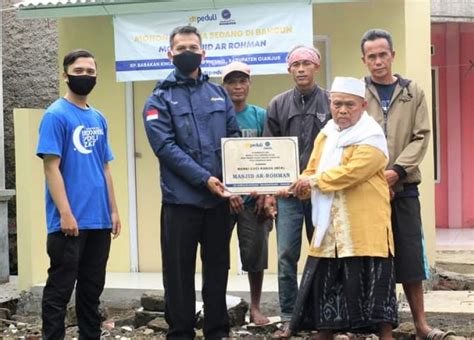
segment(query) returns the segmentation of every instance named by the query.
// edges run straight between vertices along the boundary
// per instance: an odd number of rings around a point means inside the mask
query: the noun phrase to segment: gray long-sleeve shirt
[[[300,170],[303,171],[306,167],[313,148],[314,141],[319,132],[331,118],[328,92],[316,85],[314,89],[311,93],[304,95],[295,88],[282,93],[274,97],[270,102],[267,111],[263,136],[268,137],[293,136],[298,138]]]

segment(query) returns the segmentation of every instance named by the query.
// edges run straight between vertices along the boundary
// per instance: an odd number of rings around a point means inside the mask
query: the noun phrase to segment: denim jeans
[[[277,237],[278,257],[278,274],[279,298],[281,313],[281,317],[283,321],[290,320],[297,295],[298,288],[297,279],[297,264],[300,257],[303,222],[304,220],[306,227],[306,237],[310,242],[314,228],[311,221],[311,200],[301,201],[296,198],[291,197],[289,198],[278,198],[277,205],[278,212],[276,222]]]

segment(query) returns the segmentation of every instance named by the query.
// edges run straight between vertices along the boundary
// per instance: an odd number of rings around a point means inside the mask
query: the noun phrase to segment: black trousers
[[[186,205],[163,204],[161,212],[161,246],[163,266],[163,280],[165,291],[165,317],[169,327],[167,339],[194,339],[194,329],[196,321],[195,308],[195,285],[194,281],[197,247],[200,243],[200,254],[202,263],[203,279],[202,295],[204,304],[204,324],[203,328],[206,339],[220,339],[229,335],[229,323],[225,298],[226,292],[229,266],[230,216],[228,202],[224,202],[213,208],[207,209]]]
[[[42,307],[43,333],[43,340],[54,340],[63,339],[65,335],[65,327],[64,322],[66,310],[73,289],[76,283],[76,309],[79,331],[79,339],[100,339],[101,329],[101,319],[98,311],[99,301],[105,282],[105,273],[111,242],[110,229],[103,230],[81,230],[78,237],[65,236],[61,231],[49,234],[47,238],[47,251],[50,258],[50,267],[48,271],[48,278],[43,293]]]

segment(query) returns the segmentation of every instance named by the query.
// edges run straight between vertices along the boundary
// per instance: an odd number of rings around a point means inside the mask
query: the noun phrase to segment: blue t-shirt
[[[396,86],[398,82],[398,79],[397,81],[391,84],[385,84],[373,83],[377,91],[380,98],[380,102],[383,113],[384,119],[384,125],[383,127],[385,135],[387,135],[387,131],[388,113],[390,106],[391,100]]]
[[[108,194],[103,165],[113,159],[113,155],[108,143],[106,118],[98,111],[91,107],[83,109],[71,103],[63,98],[59,98],[47,110],[42,119],[39,130],[39,140],[36,153],[41,158],[45,155],[55,155],[61,158],[60,169],[64,182],[66,192],[71,209],[80,229],[107,229],[112,227]],[[46,212],[48,233],[60,231],[60,216],[46,183]]]
[[[265,118],[266,114],[266,110],[260,107],[253,105],[248,104],[243,111],[236,113],[237,122],[241,131],[243,137],[253,138],[256,137],[261,137],[263,132]],[[255,200],[248,196],[242,196],[244,200],[245,205],[249,205],[254,204]]]

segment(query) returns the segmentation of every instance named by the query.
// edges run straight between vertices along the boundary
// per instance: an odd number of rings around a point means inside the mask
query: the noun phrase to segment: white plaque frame
[[[245,195],[255,191],[259,194],[272,194],[281,189],[288,188],[299,176],[299,154],[297,137],[261,137],[257,138],[221,138],[222,161],[223,183],[227,190],[232,194],[238,194]]]

